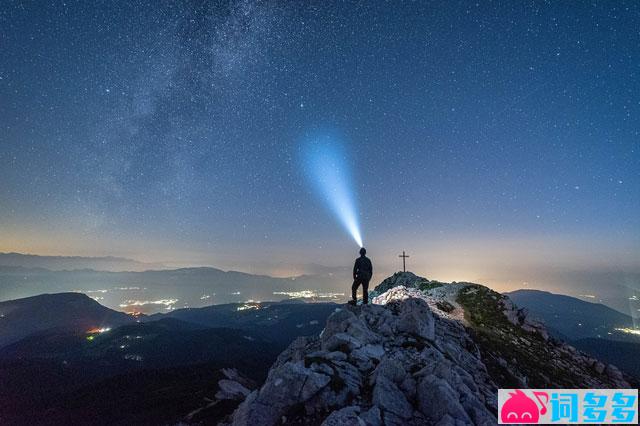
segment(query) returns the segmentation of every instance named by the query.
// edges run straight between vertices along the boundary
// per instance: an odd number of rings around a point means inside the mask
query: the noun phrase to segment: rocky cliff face
[[[606,366],[566,345],[549,339],[543,326],[528,319],[525,311],[519,310],[505,297],[477,284],[461,283],[446,284],[427,280],[409,273],[399,273],[384,281],[374,292],[373,305],[339,308],[328,319],[320,338],[301,337],[279,356],[262,387],[250,392],[228,421],[234,426],[288,424],[311,425],[492,425],[496,423],[498,387],[630,387],[621,374],[614,366]]]

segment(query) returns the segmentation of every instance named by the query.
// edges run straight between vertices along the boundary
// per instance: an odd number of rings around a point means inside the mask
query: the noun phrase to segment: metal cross
[[[403,272],[406,272],[406,258],[411,257],[408,255],[406,255],[404,249],[401,256],[400,254],[399,257],[401,257],[403,261]]]

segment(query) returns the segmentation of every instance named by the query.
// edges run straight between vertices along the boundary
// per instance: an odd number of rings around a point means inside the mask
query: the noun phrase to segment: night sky
[[[182,265],[199,264],[281,275],[303,272],[311,265],[350,266],[359,249],[307,182],[301,145],[309,135],[325,132],[341,136],[346,152],[363,240],[380,272],[399,268],[401,249],[409,251],[409,268],[426,276],[450,280],[478,280],[498,287],[532,285],[546,272],[612,272],[640,278],[640,3],[631,1],[569,2],[565,1],[443,2],[225,1],[24,2],[8,0],[0,10],[0,251],[77,255],[115,255]]]

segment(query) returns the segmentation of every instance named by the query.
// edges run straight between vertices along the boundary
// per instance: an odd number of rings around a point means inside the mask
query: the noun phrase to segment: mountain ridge
[[[41,268],[53,271],[63,271],[82,270],[87,269],[96,271],[113,272],[143,271],[155,268],[166,269],[167,267],[160,263],[148,263],[124,257],[110,256],[73,256],[41,255],[25,253],[11,252],[0,252],[0,266],[22,266],[28,268]]]
[[[51,329],[61,328],[67,331],[84,332],[92,328],[113,327],[135,321],[130,315],[106,307],[82,293],[64,292],[65,293],[42,294],[19,299],[0,302],[0,347],[7,345],[35,333]]]
[[[558,332],[572,340],[591,337],[606,336],[616,328],[633,327],[634,322],[632,317],[608,306],[598,302],[585,301],[572,296],[554,293],[546,291],[530,289],[521,289],[504,293],[519,306],[528,310],[529,314],[545,321],[547,327]]]
[[[550,338],[543,324],[527,316],[526,311],[517,308],[509,298],[478,284],[468,283],[442,283],[428,280],[410,273],[397,273],[383,281],[373,292],[372,305],[344,306],[330,316],[320,337],[300,337],[278,357],[262,387],[249,393],[225,424],[239,426],[255,424],[274,425],[284,422],[294,425],[320,424],[325,425],[438,425],[461,424],[491,425],[496,423],[498,388],[540,387],[545,388],[625,388],[631,385],[614,365],[606,365],[566,344]]]

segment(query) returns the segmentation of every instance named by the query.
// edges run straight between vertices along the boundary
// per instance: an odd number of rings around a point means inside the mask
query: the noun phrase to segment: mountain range
[[[347,299],[351,276],[351,269],[343,267],[328,267],[311,263],[298,269],[300,274],[283,278],[235,271],[226,271],[213,267],[188,267],[175,269],[163,264],[146,263],[121,257],[41,256],[16,253],[0,253],[0,301],[20,298],[42,293],[79,292],[87,294],[107,307],[118,310],[151,314],[182,308],[251,301],[277,300],[300,297],[313,301],[325,301],[342,302]],[[620,275],[612,274],[601,276],[594,272],[588,276],[556,277],[571,284],[571,290],[578,293],[578,289],[608,306],[633,317],[640,315],[640,293],[631,284],[637,281],[633,275]],[[287,269],[286,265],[279,265],[280,270]]]
[[[20,267],[0,267],[0,279],[1,299],[7,300],[19,298],[32,294],[60,292],[78,292],[86,294],[103,304],[113,309],[151,314],[189,307],[201,307],[213,304],[285,299],[303,297],[312,300],[322,300],[326,301],[345,300],[344,280],[323,276],[305,276],[290,278],[276,278],[206,267],[156,271],[132,272],[110,272],[86,270],[62,271],[51,271],[43,269],[27,269]]]
[[[506,293],[516,304],[529,312],[531,316],[539,319],[544,322],[550,334],[593,356],[614,364],[636,377],[640,377],[640,364],[637,359],[640,354],[640,334],[639,327],[640,321],[601,304],[588,302],[568,296],[535,290],[518,290],[518,291]],[[635,334],[628,332],[635,330]]]
[[[285,416],[291,424],[348,424],[353,421],[368,424],[434,424],[452,419],[477,424],[495,424],[495,388],[500,387],[621,387],[638,385],[630,367],[639,352],[631,337],[623,341],[606,340],[607,345],[588,343],[604,341],[588,334],[570,335],[571,328],[558,328],[569,319],[582,322],[596,333],[604,333],[598,321],[611,326],[624,325],[624,319],[607,308],[558,295],[518,292],[511,298],[474,283],[444,283],[400,272],[380,283],[370,295],[375,305],[352,307],[331,303],[305,303],[301,301],[236,303],[174,310],[163,314],[131,316],[105,307],[79,293],[48,294],[0,303],[0,413],[1,424],[161,424],[182,422],[188,424],[250,424],[260,416],[261,424]],[[624,350],[606,351],[610,344],[627,345]],[[623,373],[609,363],[621,360]],[[441,411],[433,411],[432,401],[440,401]],[[543,324],[566,312],[569,317]],[[578,303],[575,313],[568,308]]]
[[[138,318],[103,307],[85,295],[72,293],[39,296],[2,303],[0,338],[4,344],[0,349],[0,424],[155,424],[171,419],[177,420],[191,410],[196,409],[221,377],[223,368],[238,371],[250,382],[264,380],[267,369],[281,351],[298,335],[319,334],[326,318],[337,306],[333,304],[275,303],[256,304],[248,308],[243,304],[220,305],[174,311],[169,314]],[[66,307],[66,312],[53,322],[60,306]],[[120,403],[130,406],[130,410],[121,410]]]
[[[504,293],[519,306],[527,309],[531,315],[543,320],[550,333],[564,340],[577,340],[583,338],[605,338],[613,340],[627,340],[629,335],[615,331],[620,328],[633,328],[634,324],[633,318],[602,304],[587,302],[570,296],[555,294],[546,291],[532,290],[527,289]]]
[[[9,266],[29,268],[41,268],[53,271],[90,269],[97,271],[142,271],[156,269],[168,269],[165,265],[158,263],[147,263],[127,258],[110,256],[98,257],[72,256],[47,256],[10,252],[12,253],[0,253],[0,266]]]
[[[85,295],[77,293],[60,293],[56,294],[43,294],[16,300],[0,302],[0,348],[37,332],[54,330],[61,333],[74,332],[85,332],[91,329],[100,329],[108,327],[114,327],[136,321],[129,315],[106,308]]]

